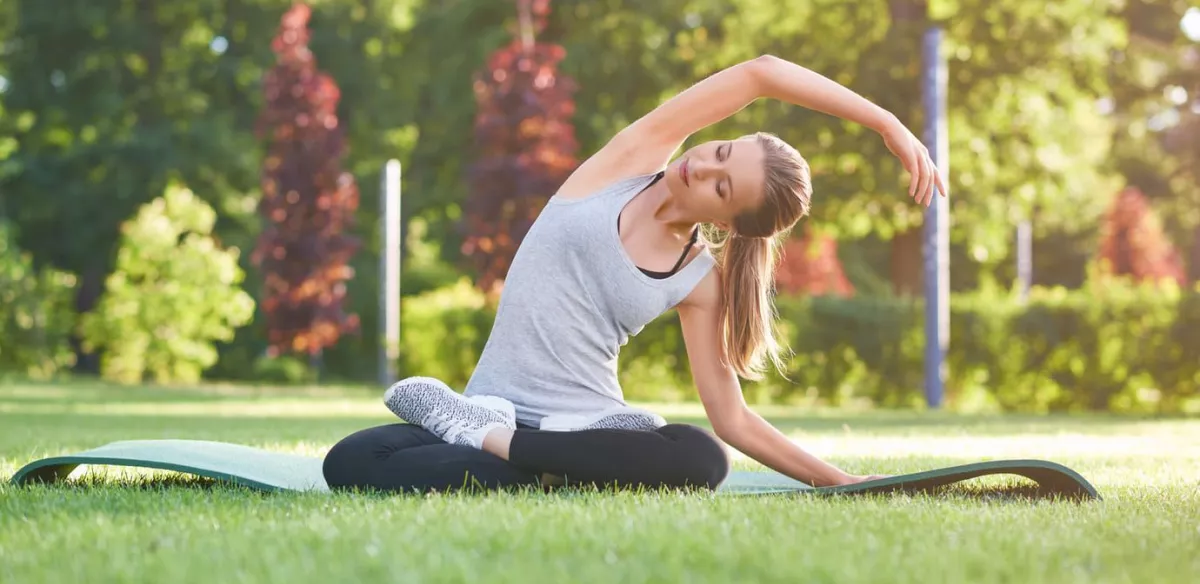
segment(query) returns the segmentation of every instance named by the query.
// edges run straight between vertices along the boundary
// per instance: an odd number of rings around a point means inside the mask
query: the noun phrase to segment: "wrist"
[[[839,486],[854,483],[854,476],[839,469],[835,468],[831,468],[829,472],[819,478],[817,483],[812,486],[818,487]]]
[[[882,108],[876,107],[875,115],[872,116],[867,126],[879,134],[884,135],[897,128],[903,126],[898,117],[892,113]]]

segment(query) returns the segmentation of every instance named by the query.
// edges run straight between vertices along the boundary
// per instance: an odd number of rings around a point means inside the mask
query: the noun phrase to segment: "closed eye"
[[[728,159],[731,148],[731,144],[726,143],[717,147],[717,158],[720,162]],[[721,188],[721,183],[717,183],[716,190],[719,197],[724,198],[724,194]],[[723,146],[725,150],[721,150]],[[727,177],[726,180],[730,180]]]

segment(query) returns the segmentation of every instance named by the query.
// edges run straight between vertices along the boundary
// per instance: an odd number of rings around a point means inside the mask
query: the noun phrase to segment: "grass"
[[[0,582],[620,582],[1191,582],[1200,577],[1200,420],[1089,416],[963,416],[908,412],[803,412],[775,407],[759,411],[809,449],[854,472],[900,473],[991,458],[1045,458],[1066,464],[1085,475],[1105,497],[1100,502],[998,501],[959,496],[888,496],[846,499],[815,499],[775,496],[744,498],[652,493],[581,493],[403,496],[286,493],[269,494],[154,472],[148,478],[105,467],[86,467],[81,478],[60,486],[13,487],[6,482],[20,466],[35,459],[131,438],[209,438],[320,457],[338,438],[365,426],[391,421],[375,394],[347,389],[265,389],[217,386],[189,389],[123,388],[80,382],[60,385],[23,383],[0,388]],[[694,406],[657,406],[670,420],[703,423],[702,413]],[[752,461],[738,457],[737,467],[754,468]]]

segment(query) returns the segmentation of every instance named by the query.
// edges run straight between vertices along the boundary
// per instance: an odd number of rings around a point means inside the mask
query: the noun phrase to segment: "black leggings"
[[[498,489],[543,485],[543,473],[564,479],[569,486],[592,486],[602,488],[645,488],[715,489],[729,473],[729,460],[722,446],[709,432],[693,425],[673,424],[651,431],[601,429],[570,432],[547,431],[518,427],[511,442],[509,461],[472,447],[448,444],[417,425],[398,423],[360,430],[339,441],[327,454],[323,463],[324,477],[331,488],[390,491],[445,492],[466,489]]]

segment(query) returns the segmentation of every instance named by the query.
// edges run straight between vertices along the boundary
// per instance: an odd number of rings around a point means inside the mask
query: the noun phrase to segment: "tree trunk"
[[[922,248],[923,228],[919,226],[905,232],[899,233],[892,239],[891,247],[890,273],[894,293],[901,296],[920,296],[923,291],[923,261]],[[888,0],[889,12],[892,22],[892,31],[888,34],[909,35],[915,27],[927,18],[928,8],[928,0]],[[911,81],[919,84],[918,78]]]
[[[1193,233],[1192,249],[1188,261],[1189,276],[1188,280],[1193,283],[1200,282],[1200,224],[1194,228]]]
[[[76,313],[82,315],[94,309],[98,303],[103,293],[106,279],[106,271],[103,266],[94,263],[81,274],[75,300]],[[82,339],[73,333],[69,341],[76,356],[75,373],[96,375],[100,371],[98,354],[88,354],[83,351]]]
[[[925,19],[928,12],[928,4],[927,0],[889,0],[889,12],[893,22],[915,22]]]
[[[923,288],[923,254],[922,249],[923,229],[918,227],[898,234],[891,241],[890,274],[894,293],[900,296],[921,296]]]

